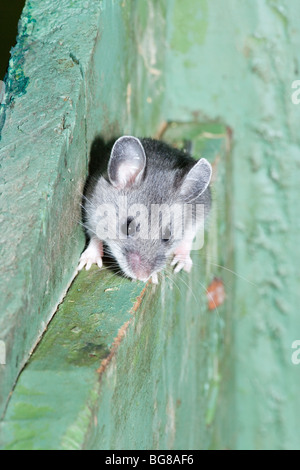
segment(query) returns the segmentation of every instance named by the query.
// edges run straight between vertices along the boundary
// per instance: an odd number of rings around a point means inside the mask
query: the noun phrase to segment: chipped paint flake
[[[213,310],[217,308],[219,306],[224,303],[226,295],[225,294],[225,290],[223,282],[220,278],[214,278],[210,285],[208,286],[207,291],[208,306],[209,310]]]

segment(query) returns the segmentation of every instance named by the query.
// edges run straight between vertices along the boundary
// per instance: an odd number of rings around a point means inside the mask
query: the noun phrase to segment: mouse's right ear
[[[146,164],[146,156],[142,144],[138,138],[130,136],[122,136],[115,142],[111,152],[110,159],[108,165],[108,176],[110,181],[113,186],[119,189],[123,189],[139,183],[143,175]]]

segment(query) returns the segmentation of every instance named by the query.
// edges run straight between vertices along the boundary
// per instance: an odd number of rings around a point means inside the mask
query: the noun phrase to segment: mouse
[[[146,282],[151,279],[153,283],[158,284],[158,273],[162,272],[170,259],[175,274],[182,270],[190,272],[193,263],[190,255],[195,237],[198,231],[203,229],[211,207],[211,192],[210,185],[212,174],[211,164],[204,158],[196,160],[189,154],[163,141],[147,137],[141,138],[125,135],[116,139],[111,150],[106,172],[88,184],[83,200],[83,224],[89,238],[89,244],[80,257],[78,271],[85,267],[88,271],[93,263],[102,268],[104,246],[116,262],[123,275],[131,279]]]

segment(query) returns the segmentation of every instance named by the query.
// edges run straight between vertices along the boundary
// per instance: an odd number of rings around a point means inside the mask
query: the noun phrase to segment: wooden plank
[[[166,37],[166,6],[164,1],[156,2],[154,11],[152,2],[96,2],[35,0],[27,2],[21,21],[18,42],[13,52],[7,82],[7,104],[1,111],[1,199],[2,253],[0,339],[6,347],[6,363],[0,366],[1,409],[4,413],[0,426],[0,442],[2,448],[202,448],[216,447],[218,440],[218,396],[231,378],[229,367],[219,366],[230,348],[230,330],[226,326],[231,294],[227,290],[227,273],[217,265],[231,266],[230,204],[224,205],[227,184],[231,184],[231,165],[228,132],[224,126],[210,123],[203,125],[193,119],[185,123],[164,124],[166,49],[160,47],[160,39]],[[181,146],[184,140],[192,140],[195,156],[205,156],[213,163],[215,172],[215,201],[220,210],[212,212],[210,233],[203,252],[193,254],[195,266],[190,277],[184,272],[173,278],[170,267],[158,286],[138,284],[114,276],[107,270],[99,273],[97,269],[80,273],[46,331],[46,326],[72,279],[84,238],[79,224],[81,191],[86,174],[90,149],[97,151],[97,143],[118,134],[155,135],[159,132],[168,141]],[[27,364],[28,356],[43,332],[44,336]],[[22,371],[6,408],[7,399],[24,364]]]
[[[234,382],[231,391],[225,394],[228,417],[224,420],[223,439],[227,448],[242,449],[299,449],[299,427],[300,415],[299,398],[300,380],[299,367],[291,361],[293,340],[299,340],[300,322],[298,307],[300,302],[299,273],[300,252],[299,247],[300,211],[299,200],[300,162],[299,105],[291,99],[297,89],[291,87],[295,80],[299,80],[299,58],[300,36],[297,22],[300,12],[298,0],[284,1],[246,1],[227,0],[225,9],[223,0],[206,1],[188,0],[183,10],[181,0],[171,0],[167,41],[171,50],[167,58],[165,119],[188,121],[205,118],[210,121],[221,120],[233,130],[233,145],[232,158],[233,184],[226,189],[232,198],[234,233],[234,264],[232,278],[234,297],[230,319]]]
[[[0,111],[0,158],[1,162],[0,193],[1,220],[0,339],[6,345],[6,364],[0,366],[0,416],[4,411],[6,402],[17,377],[71,282],[85,239],[79,223],[81,218],[80,208],[81,194],[87,173],[90,150],[97,135],[105,139],[116,133],[125,132],[142,132],[137,123],[146,123],[150,134],[159,121],[160,97],[162,91],[151,94],[162,77],[153,75],[152,70],[148,70],[149,51],[145,50],[150,30],[147,5],[134,8],[133,4],[118,2],[71,1],[27,1],[20,22],[17,43],[12,52],[6,83],[6,97]],[[144,14],[139,46],[135,40],[135,16]],[[135,120],[137,94],[145,97],[144,105],[139,111],[139,118]],[[162,29],[163,20],[155,21],[155,30]],[[162,64],[161,53],[156,52],[157,67]],[[137,69],[136,74],[131,73],[133,64]],[[151,105],[146,99],[151,96]],[[120,69],[124,72],[120,80]]]
[[[220,367],[225,348],[224,302],[229,300],[207,295],[207,288],[215,277],[227,279],[212,262],[212,257],[218,256],[216,211],[212,213],[211,228],[205,249],[193,254],[194,266],[190,276],[185,273],[174,275],[170,266],[160,280],[160,285],[134,283],[106,270],[99,271],[95,266],[89,273],[84,271],[79,274],[18,381],[1,427],[5,448],[20,449],[107,449],[180,448],[185,449],[208,448],[213,445],[219,389],[226,379]],[[225,186],[226,129],[220,125],[214,139],[215,126],[209,126],[209,138],[202,136],[208,126],[172,124],[166,132],[166,138],[178,145],[185,138],[190,139],[193,134],[195,147],[201,146],[203,154],[219,167],[216,197]],[[25,419],[28,426],[22,427]]]

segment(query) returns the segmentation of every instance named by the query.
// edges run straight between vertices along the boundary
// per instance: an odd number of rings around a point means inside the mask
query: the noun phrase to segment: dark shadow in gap
[[[101,175],[106,176],[107,171],[107,167],[110,155],[112,148],[115,142],[119,136],[113,138],[106,142],[101,136],[97,136],[92,143],[91,147],[88,171],[88,177],[86,181],[83,193],[85,197],[87,192],[88,187],[90,192],[97,182],[97,181]],[[109,254],[104,243],[104,248],[103,265],[115,274],[121,276],[120,268],[117,263],[115,259]],[[84,223],[84,210],[82,207],[82,220]],[[86,234],[86,245],[88,242],[88,237]],[[83,198],[82,205],[84,205],[84,197]]]

